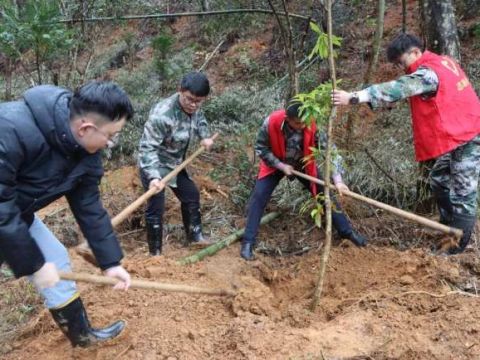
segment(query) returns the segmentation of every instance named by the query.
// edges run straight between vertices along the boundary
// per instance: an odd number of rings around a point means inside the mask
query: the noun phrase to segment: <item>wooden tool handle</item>
[[[463,231],[452,227],[447,226],[421,216],[405,211],[381,202],[372,199],[350,191],[344,191],[342,194],[364,202],[387,211],[394,214],[409,220],[411,220],[435,230],[452,235],[458,238],[462,238]],[[293,174],[299,177],[301,177],[315,183],[325,186],[325,182],[321,180],[298,171],[293,170]],[[334,185],[331,185],[331,188],[336,189]]]
[[[226,289],[205,288],[186,285],[163,283],[151,281],[140,280],[132,279],[131,284],[131,288],[158,290],[170,292],[178,292],[196,294],[200,294],[224,296],[235,296],[236,294],[234,291]],[[64,280],[78,281],[96,284],[111,285],[117,284],[119,280],[110,277],[83,273],[73,273],[59,272],[60,278]]]
[[[123,210],[112,219],[112,226],[115,228],[124,221],[137,209],[149,199],[150,197],[163,190],[170,180],[176,176],[181,171],[199,155],[205,150],[205,146],[200,146],[195,152],[186,159],[177,167],[161,179],[161,188],[152,188],[138,198],[132,203]],[[216,133],[211,137],[213,141],[218,137],[219,133]]]

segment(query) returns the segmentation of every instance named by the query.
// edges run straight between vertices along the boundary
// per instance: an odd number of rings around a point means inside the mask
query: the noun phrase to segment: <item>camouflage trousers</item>
[[[477,189],[480,170],[480,135],[477,135],[475,138],[451,151],[437,158],[430,173],[430,183],[432,190],[438,201],[442,196],[450,200],[452,210],[454,214],[469,215],[476,215],[477,205]]]

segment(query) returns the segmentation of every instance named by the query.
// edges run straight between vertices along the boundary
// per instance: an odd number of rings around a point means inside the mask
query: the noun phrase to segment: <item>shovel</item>
[[[207,288],[178,284],[163,283],[151,281],[132,279],[131,282],[131,288],[146,289],[159,290],[169,292],[176,292],[196,294],[214,295],[221,296],[227,296],[232,297],[237,294],[233,290],[217,288]],[[82,273],[73,273],[59,272],[60,278],[63,280],[67,280],[84,282],[96,284],[111,285],[115,285],[120,280],[104,276]]]
[[[351,191],[344,191],[342,194],[369,204],[387,211],[403,218],[413,221],[430,228],[447,234],[455,237],[458,239],[462,237],[463,231],[459,229],[448,226],[418,215],[405,211],[381,202],[374,200]],[[297,176],[318,184],[325,186],[325,182],[314,177],[310,176],[298,171],[293,170],[292,173]],[[331,189],[336,189],[334,185],[330,185]]]

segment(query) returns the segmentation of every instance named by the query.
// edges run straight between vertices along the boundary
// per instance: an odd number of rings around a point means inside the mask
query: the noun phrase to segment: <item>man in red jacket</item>
[[[463,235],[457,247],[449,249],[449,254],[456,254],[464,251],[470,239],[476,220],[478,179],[480,168],[480,101],[464,72],[453,59],[422,50],[422,42],[413,35],[402,33],[394,39],[387,49],[388,60],[403,67],[407,74],[393,81],[371,86],[361,91],[352,93],[339,90],[333,92],[332,97],[335,105],[344,105],[368,102],[375,108],[386,102],[392,102],[407,98],[410,102],[416,161],[436,160],[430,175],[431,188],[436,199],[440,214],[440,222],[463,230]]]
[[[302,171],[313,177],[317,177],[317,167],[314,161],[309,161],[305,166],[302,159],[311,157],[311,147],[317,148],[319,143],[322,148],[326,146],[326,137],[324,133],[319,135],[313,122],[309,128],[301,121],[299,114],[299,103],[288,106],[287,110],[283,109],[275,111],[266,118],[258,134],[255,149],[261,160],[258,178],[250,199],[248,210],[246,227],[241,249],[241,256],[248,261],[253,259],[253,248],[256,242],[256,237],[261,218],[266,205],[279,182],[286,174],[289,178],[293,177],[292,170]],[[332,220],[333,226],[342,238],[348,238],[358,246],[365,246],[367,242],[365,238],[353,230],[349,221],[341,211],[340,205],[335,201],[335,209],[332,214]],[[333,181],[339,192],[349,189],[342,181],[342,174],[341,158],[337,156],[334,163]],[[297,178],[313,195],[324,190],[323,188],[302,178]]]

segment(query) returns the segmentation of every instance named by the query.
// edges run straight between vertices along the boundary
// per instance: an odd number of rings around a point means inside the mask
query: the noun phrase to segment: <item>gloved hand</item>
[[[290,165],[284,163],[280,163],[277,165],[277,169],[281,170],[285,175],[289,176],[293,175],[292,171],[295,169]]]
[[[106,276],[119,279],[120,280],[114,287],[115,290],[128,290],[131,284],[131,279],[130,275],[123,267],[119,265],[120,266],[116,266],[106,269],[104,272]]]
[[[52,287],[56,285],[60,280],[58,272],[54,263],[49,262],[45,262],[43,266],[37,271],[33,274],[33,278],[32,280],[35,285],[40,289]]]

